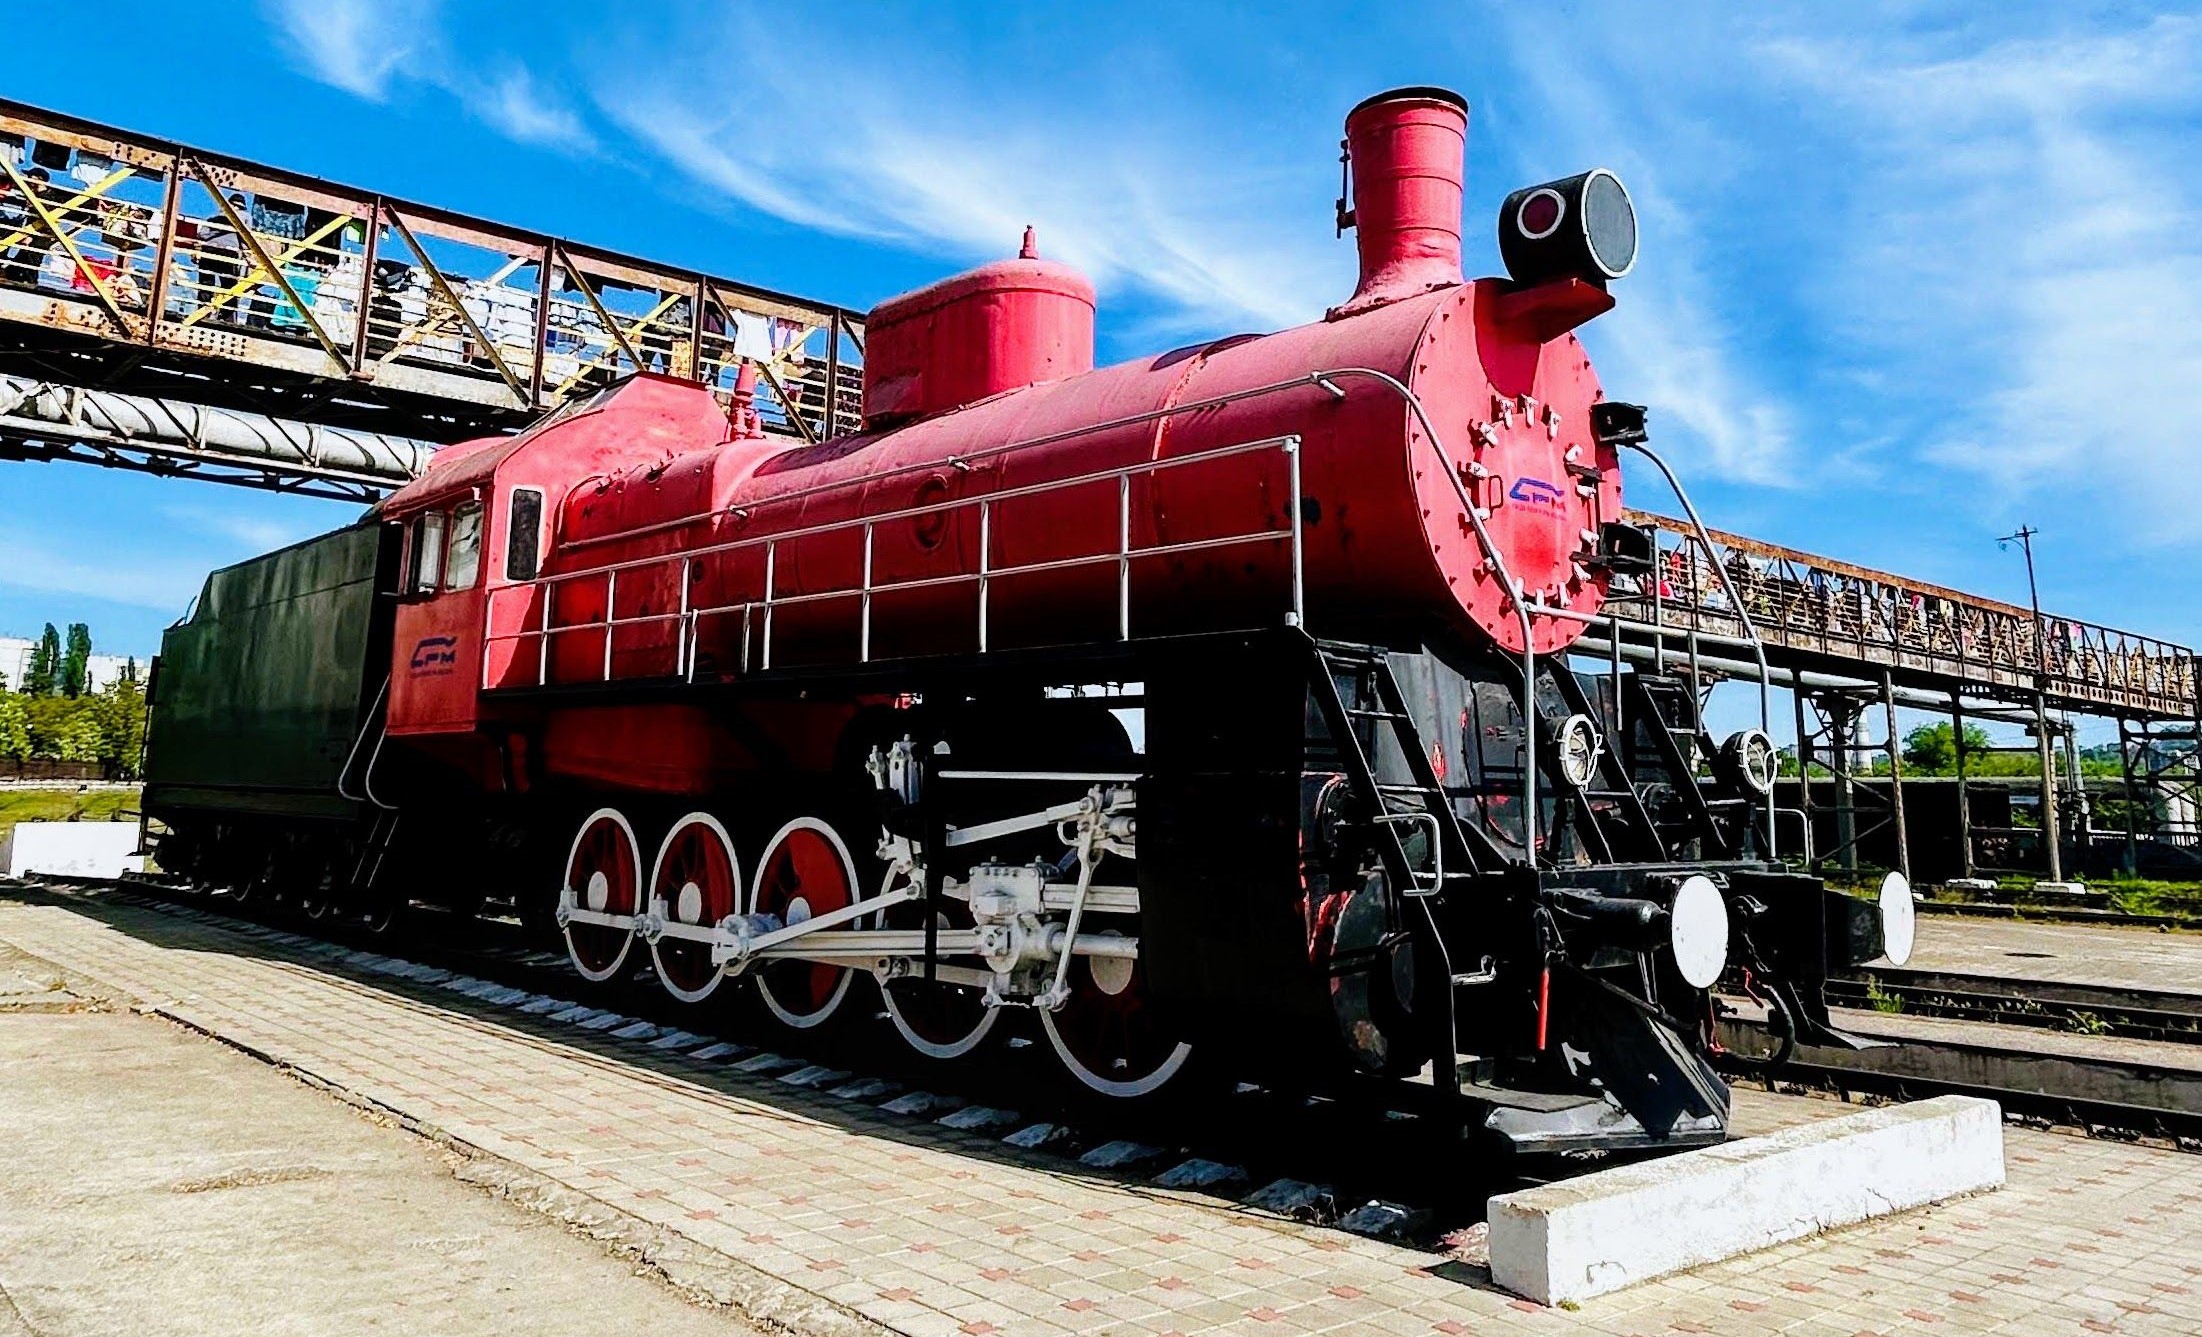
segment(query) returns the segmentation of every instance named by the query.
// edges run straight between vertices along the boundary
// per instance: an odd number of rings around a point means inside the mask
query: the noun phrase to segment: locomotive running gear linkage
[[[1073,956],[1126,961],[1138,959],[1138,937],[1080,932],[1087,915],[1137,915],[1138,888],[1097,884],[1093,876],[1105,855],[1136,858],[1136,795],[1128,776],[1061,772],[941,771],[935,780],[1009,782],[1098,780],[1081,798],[985,824],[947,830],[945,845],[964,848],[1052,827],[1078,869],[1075,882],[1055,880],[1053,865],[980,863],[967,879],[942,878],[941,895],[968,903],[976,925],[970,929],[930,930],[849,927],[924,896],[923,851],[910,838],[883,832],[879,853],[889,869],[879,894],[793,922],[764,911],[727,915],[709,925],[673,917],[662,899],[640,914],[608,911],[603,886],[562,887],[555,919],[562,929],[576,924],[629,933],[653,946],[671,938],[707,947],[712,969],[738,975],[764,960],[798,960],[866,969],[883,980],[907,976],[921,960],[932,978],[985,986],[987,1006],[1018,1005],[1057,1010],[1069,999],[1068,971]],[[941,957],[978,957],[986,971],[938,963]],[[884,789],[889,766],[875,752],[870,769]]]

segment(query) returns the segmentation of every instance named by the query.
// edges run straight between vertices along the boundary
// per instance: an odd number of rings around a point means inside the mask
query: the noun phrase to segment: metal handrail
[[[990,641],[989,586],[1003,579],[1112,563],[1118,570],[1118,637],[1130,640],[1130,579],[1133,560],[1283,540],[1290,545],[1290,603],[1285,625],[1305,626],[1304,533],[1299,503],[1302,488],[1300,437],[1287,434],[1169,458],[1146,460],[1064,478],[719,543],[679,553],[651,555],[489,588],[484,611],[483,688],[493,687],[488,644],[534,640],[538,644],[536,686],[548,685],[550,637],[580,631],[601,632],[605,638],[600,681],[612,681],[614,635],[617,627],[672,622],[678,625],[676,675],[692,680],[698,630],[704,618],[739,613],[744,620],[743,672],[749,669],[748,629],[753,615],[762,612],[761,670],[772,667],[773,615],[779,608],[837,600],[859,601],[859,662],[871,662],[872,604],[877,596],[974,582],[979,586],[979,649],[985,652]],[[1275,451],[1287,458],[1288,514],[1282,528],[1137,547],[1131,543],[1130,478],[1262,451]],[[1112,481],[1118,484],[1117,544],[1113,550],[1000,567],[992,563],[994,510],[999,503]],[[974,508],[980,516],[979,569],[882,583],[875,580],[872,560],[876,527]],[[858,586],[784,594],[775,591],[779,546],[786,543],[852,531],[863,535],[862,575]],[[696,608],[691,600],[697,562],[711,557],[762,548],[765,555],[763,598]],[[664,568],[681,563],[681,605],[678,611],[619,617],[616,604],[619,573]],[[606,587],[603,617],[555,626],[551,612],[557,587],[602,579]],[[498,597],[541,588],[541,615],[535,627],[501,632],[494,629]]]
[[[1511,601],[1521,625],[1524,642],[1522,653],[1523,679],[1520,705],[1523,721],[1523,768],[1524,772],[1523,853],[1533,868],[1537,862],[1536,843],[1538,820],[1538,776],[1536,756],[1534,626],[1532,620],[1533,604],[1527,599],[1521,582],[1509,571],[1503,555],[1484,524],[1483,515],[1468,494],[1434,424],[1417,395],[1405,383],[1389,373],[1369,368],[1341,368],[1314,373],[1311,379],[1341,399],[1345,393],[1334,384],[1337,378],[1352,376],[1372,380],[1400,397],[1419,423],[1430,449],[1439,457],[1440,474],[1450,482],[1484,553],[1485,561]]]
[[[1701,563],[1688,523],[1633,509],[1629,519],[1680,541],[1675,549],[1662,548],[1657,570],[1636,593],[1614,590],[1608,600],[1648,608],[1653,624],[1678,630],[1714,629],[1760,615],[1762,638],[1881,665],[1899,656],[1926,656],[1938,661],[1935,671],[2014,686],[2042,681],[2051,693],[2077,700],[2124,699],[2124,703],[2183,717],[2193,714],[2197,687],[2193,651],[2172,641],[2047,613],[2038,626],[2027,609],[1713,530],[1715,550]],[[1732,578],[1725,585],[1708,578],[1705,566]],[[1754,564],[1747,570],[1730,570],[1740,559]]]
[[[1678,477],[1665,460],[1641,441],[1626,441],[1622,443],[1651,461],[1660,471],[1683,506],[1696,532],[1696,537],[1714,566],[1744,628],[1759,668],[1761,730],[1771,737],[1771,671],[1764,645],[1723,564],[1719,562],[1711,535]],[[1767,796],[1767,855],[1770,861],[1776,858],[1776,809],[1771,786]]]

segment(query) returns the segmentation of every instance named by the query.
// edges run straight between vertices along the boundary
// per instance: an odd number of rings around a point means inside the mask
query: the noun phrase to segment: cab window
[[[539,489],[517,488],[512,492],[508,515],[508,545],[505,566],[505,579],[516,582],[533,580],[539,572],[543,494]]]
[[[445,588],[451,590],[472,589],[479,575],[484,508],[480,502],[468,502],[459,506],[452,515],[449,551],[445,575]]]
[[[410,545],[412,576],[407,588],[415,595],[433,594],[440,584],[444,565],[447,518],[443,512],[424,512],[413,521]]]

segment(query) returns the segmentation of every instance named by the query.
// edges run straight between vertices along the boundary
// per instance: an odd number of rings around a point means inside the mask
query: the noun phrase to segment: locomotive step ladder
[[[1475,876],[1477,865],[1464,830],[1436,774],[1383,648],[1316,640],[1309,684],[1351,784],[1369,811],[1372,837],[1387,877],[1399,893],[1388,906],[1392,918],[1378,951],[1423,935],[1436,955],[1445,985],[1422,991],[1429,1008],[1429,1046],[1434,1054],[1458,1056],[1458,990],[1488,983],[1493,977],[1485,960],[1465,974],[1455,970],[1436,906],[1448,889],[1465,886]],[[1409,783],[1382,782],[1356,724],[1369,721],[1378,740],[1388,731],[1406,762]],[[1443,1105],[1459,1111],[1462,1076],[1455,1056],[1432,1064],[1433,1084]],[[1427,831],[1426,862],[1411,851],[1406,833],[1416,827]],[[1421,920],[1422,935],[1406,926],[1408,907]],[[1340,679],[1352,684],[1356,705],[1348,705]]]
[[[1378,852],[1389,876],[1405,897],[1428,896],[1471,879],[1477,866],[1450,800],[1439,782],[1383,649],[1321,640],[1315,644],[1319,671],[1314,684],[1317,700],[1354,787],[1370,802]],[[1408,783],[1379,781],[1375,762],[1354,724],[1366,720],[1390,734],[1408,765]],[[1410,849],[1408,830],[1419,826],[1430,832],[1426,859],[1417,860]],[[1355,699],[1375,705],[1349,705],[1339,687],[1340,677],[1355,683]]]
[[[1597,755],[1591,784],[1577,793],[1582,801],[1578,806],[1592,838],[1601,846],[1600,856],[1607,862],[1664,862],[1669,856],[1668,834],[1655,819],[1632,780],[1628,763],[1618,740],[1609,736]],[[1549,675],[1568,711],[1599,720],[1601,714],[1574,673],[1562,668]],[[1611,805],[1608,813],[1602,815],[1593,799]],[[1625,842],[1631,832],[1637,837],[1635,846]]]
[[[373,823],[355,864],[347,890],[356,895],[371,893],[378,886],[385,860],[395,839],[399,824],[399,813],[394,810],[378,810]]]
[[[1623,692],[1629,717],[1648,723],[1643,732],[1648,735],[1658,763],[1677,779],[1695,776],[1693,750],[1711,755],[1704,743],[1699,707],[1693,690],[1682,679],[1639,673],[1625,675]],[[1704,854],[1727,853],[1727,842],[1699,785],[1677,783],[1673,787],[1684,813],[1681,821],[1661,824],[1660,835],[1670,849],[1680,849],[1694,839],[1702,841]]]

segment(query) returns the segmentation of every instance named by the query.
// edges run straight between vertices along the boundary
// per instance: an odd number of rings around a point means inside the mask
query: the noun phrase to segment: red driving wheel
[[[758,865],[752,904],[753,913],[770,915],[791,926],[856,903],[855,865],[842,839],[828,823],[808,816],[792,819],[770,840]],[[850,989],[853,976],[845,967],[797,960],[766,961],[758,970],[759,992],[768,1009],[781,1023],[801,1030],[821,1025],[833,1015]]]
[[[737,912],[741,896],[741,877],[732,842],[722,823],[707,813],[694,812],[677,822],[660,846],[652,879],[651,910],[669,926],[707,929]],[[712,962],[710,944],[666,934],[649,946],[659,980],[670,994],[684,1002],[699,1002],[713,993],[725,976]]]

